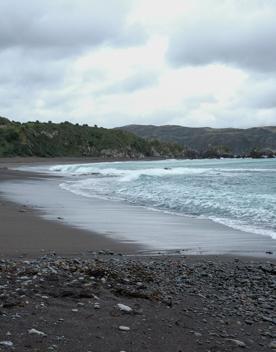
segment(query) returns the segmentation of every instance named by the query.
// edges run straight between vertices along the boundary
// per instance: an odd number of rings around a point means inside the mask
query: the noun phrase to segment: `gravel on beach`
[[[199,256],[192,257],[176,256],[129,256],[101,251],[86,257],[61,257],[53,253],[34,259],[21,258],[0,260],[0,351],[75,351],[93,352],[104,351],[120,352],[149,351],[198,351],[213,352],[246,350],[251,351],[276,351],[276,303],[276,269],[275,262],[256,258],[246,258]]]

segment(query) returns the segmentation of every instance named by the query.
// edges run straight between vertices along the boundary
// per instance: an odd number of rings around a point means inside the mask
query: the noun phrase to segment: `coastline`
[[[45,351],[74,352],[78,351],[133,352],[149,351],[154,352],[183,351],[192,352],[227,352],[245,349],[255,352],[269,352],[275,347],[275,296],[273,292],[275,287],[276,261],[271,255],[265,258],[234,255],[148,255],[139,245],[113,240],[103,235],[87,231],[41,217],[39,210],[6,200],[0,195],[0,351],[12,350],[16,352]],[[18,164],[26,164],[26,160],[0,162],[0,182],[7,180],[22,181],[47,179],[52,176],[7,169]],[[53,159],[40,161],[33,162],[52,163]],[[74,159],[66,162],[81,162]]]
[[[0,221],[1,225],[0,238],[0,257],[17,257],[21,256],[28,257],[36,257],[51,252],[55,252],[60,255],[86,255],[94,251],[107,250],[132,254],[137,252],[140,249],[138,245],[122,243],[115,241],[95,232],[87,231],[64,224],[57,221],[51,221],[44,219],[40,216],[38,210],[5,199],[0,192]],[[0,182],[14,180],[25,180],[49,178],[49,175],[45,175],[18,171],[7,169],[12,165],[18,165],[18,161],[8,161],[7,164],[0,163]]]
[[[137,253],[142,251],[150,255],[161,253],[189,255],[217,255],[248,256],[272,259],[276,259],[276,241],[266,236],[243,232],[209,220],[171,214],[151,210],[144,207],[133,206],[123,202],[93,198],[82,197],[61,189],[59,183],[65,181],[63,177],[35,172],[11,170],[6,167],[14,168],[19,165],[37,166],[70,163],[81,163],[107,161],[103,159],[87,158],[82,159],[68,158],[48,159],[34,158],[7,160],[2,166],[1,172],[2,184],[2,197],[4,204],[7,199],[10,209],[12,203],[17,209],[14,216],[13,226],[25,218],[25,223],[22,228],[26,229],[26,221],[30,215],[37,215],[28,220],[28,225],[33,224],[25,233],[29,238],[29,250],[21,240],[21,247],[26,252],[40,254],[41,249],[56,251],[60,254],[71,254],[107,249],[118,252],[129,253]],[[22,237],[17,236],[14,240],[13,248],[16,248]],[[35,237],[39,228],[43,229],[44,236]],[[6,249],[13,246],[5,241],[1,247]]]

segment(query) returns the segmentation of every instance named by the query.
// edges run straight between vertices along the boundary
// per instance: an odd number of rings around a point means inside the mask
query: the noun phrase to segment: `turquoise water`
[[[132,204],[151,208],[158,211],[171,212],[176,214],[207,218],[230,227],[247,232],[270,236],[276,239],[276,159],[263,159],[259,160],[241,159],[205,160],[176,160],[156,161],[114,162],[72,165],[66,165],[52,166],[49,171],[67,176],[60,186],[64,189],[79,195],[87,197],[99,197],[107,199],[122,200]]]

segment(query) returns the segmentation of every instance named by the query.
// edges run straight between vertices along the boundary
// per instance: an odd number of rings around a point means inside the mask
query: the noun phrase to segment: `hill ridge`
[[[86,125],[74,124],[67,121],[60,123],[54,123],[50,121],[46,123],[37,121],[23,123],[12,121],[4,117],[0,117],[0,157],[21,156],[30,156],[51,157],[72,156],[70,157],[85,156],[108,158],[116,158],[141,159],[145,157],[185,157],[185,152],[184,148],[174,143],[170,143],[157,141],[148,141],[129,132],[125,131],[104,128],[94,125],[94,127]]]
[[[153,125],[148,125],[132,124],[124,126],[118,128],[121,130],[125,130],[135,134],[140,137],[148,139],[156,138],[161,141],[172,142],[180,144],[185,148],[191,149],[201,153],[211,148],[224,149],[226,153],[241,155],[247,155],[254,150],[263,151],[270,149],[273,153],[276,152],[276,126],[270,126],[252,127],[243,129],[239,128],[223,128],[201,127],[188,127],[177,125],[163,125],[159,126]]]

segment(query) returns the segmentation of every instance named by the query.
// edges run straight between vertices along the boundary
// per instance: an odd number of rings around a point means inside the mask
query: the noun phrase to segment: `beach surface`
[[[60,254],[77,253],[82,250],[87,251],[95,249],[102,249],[119,250],[118,246],[121,246],[123,252],[130,252],[140,250],[149,253],[158,252],[190,254],[209,254],[245,255],[272,258],[276,258],[276,241],[269,236],[245,232],[214,222],[209,219],[177,215],[172,213],[158,211],[145,207],[129,204],[123,201],[117,201],[96,197],[88,197],[73,193],[60,187],[60,184],[76,182],[76,176],[65,176],[61,174],[42,174],[26,168],[27,172],[2,168],[0,188],[2,204],[7,206],[1,215],[5,218],[4,225],[10,219],[8,226],[14,232],[12,226],[20,226],[19,221],[25,222],[23,228],[29,227],[24,236],[31,236],[28,241],[24,240],[20,247],[23,252],[38,253],[42,250],[53,250]],[[72,162],[79,163],[79,160],[64,160],[60,159],[55,161],[45,159],[44,165],[57,164]],[[12,244],[5,239],[2,247],[4,252],[10,248],[10,255]],[[13,210],[13,204],[15,204],[14,215],[18,218],[17,222],[11,215],[4,215],[8,210],[10,214]],[[29,164],[36,167],[43,164],[37,161]],[[14,248],[18,251],[18,237],[14,242]],[[34,214],[41,217],[44,226],[39,225],[39,219]],[[11,167],[20,165],[17,163]],[[86,159],[81,161],[87,163]]]
[[[125,253],[133,253],[137,251],[139,246],[124,244],[105,237],[92,231],[87,231],[58,223],[58,221],[49,221],[41,217],[39,211],[28,206],[12,202],[0,196],[0,221],[1,225],[0,236],[0,257],[23,256],[27,257],[40,255],[54,250],[58,254],[74,255],[81,253],[85,254],[96,250],[107,250]],[[20,164],[12,160],[0,166],[0,182],[21,180],[20,181],[40,180],[46,177],[43,175],[11,170],[8,167]]]
[[[247,256],[233,255],[201,255],[187,256],[184,251],[181,255],[153,255],[153,251],[133,241],[116,240],[110,236],[73,226],[61,219],[45,216],[45,209],[35,209],[28,204],[13,202],[2,196],[0,202],[0,351],[98,351],[167,351],[218,351],[271,351],[276,348],[275,276],[276,270],[272,239],[264,244],[266,237],[258,236],[260,248],[246,252]],[[0,182],[22,183],[47,184],[48,176],[7,169],[21,164],[44,163],[81,162],[76,160],[17,159],[0,161]]]
[[[19,259],[15,260],[9,259],[0,261],[0,351],[62,351],[66,352],[85,351],[107,352],[130,351],[134,352],[147,351],[155,352],[236,351],[244,350],[260,352],[268,352],[275,349],[275,276],[276,272],[275,263],[253,258],[212,257],[208,256],[157,256],[153,257],[106,255],[97,253],[88,258],[78,257],[61,257],[54,255],[47,255],[33,260]]]

